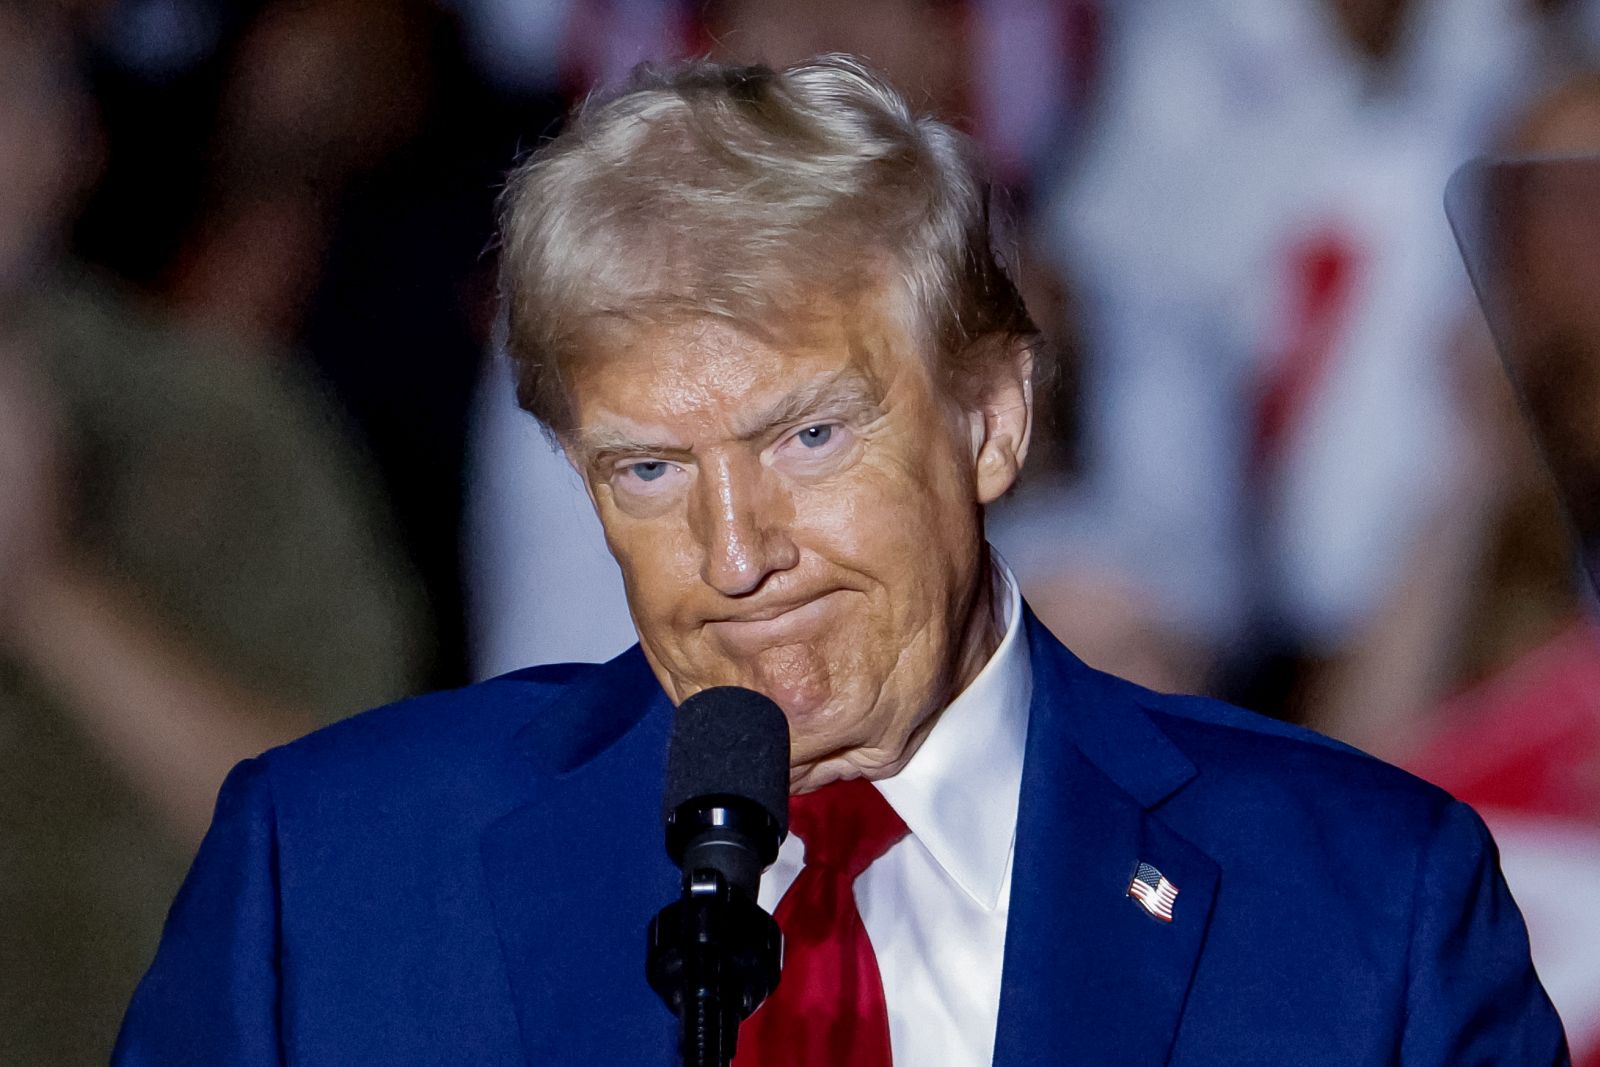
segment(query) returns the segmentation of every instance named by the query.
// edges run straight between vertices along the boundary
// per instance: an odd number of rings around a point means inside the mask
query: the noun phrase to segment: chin
[[[866,721],[873,709],[849,704],[834,703],[791,707],[775,697],[790,723],[792,762],[796,764],[822,761],[873,742],[871,724]]]
[[[837,716],[829,709],[839,704],[840,689],[827,657],[812,645],[797,643],[763,649],[753,655],[731,657],[737,683],[767,695],[783,709],[797,729],[802,730],[809,724]]]
[[[769,697],[783,709],[791,724],[791,729],[795,734],[814,732],[827,726],[836,716],[831,707],[831,686],[815,684],[807,678],[795,683],[762,679],[751,682],[751,686]]]

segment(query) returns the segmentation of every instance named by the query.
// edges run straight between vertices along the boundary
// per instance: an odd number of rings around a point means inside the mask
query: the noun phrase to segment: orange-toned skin
[[[792,725],[791,788],[802,793],[838,778],[892,776],[908,761],[942,709],[978,671],[997,645],[981,510],[1013,485],[1026,452],[1031,422],[1030,361],[1025,351],[1004,354],[969,405],[951,399],[880,300],[869,299],[781,338],[764,340],[719,319],[610,329],[568,378],[576,427],[566,438],[568,455],[585,479],[624,580],[644,652],[664,689],[676,703],[710,685],[742,685],[768,694],[783,707]]]

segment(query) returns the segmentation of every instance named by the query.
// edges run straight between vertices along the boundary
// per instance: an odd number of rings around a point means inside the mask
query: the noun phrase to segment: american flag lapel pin
[[[1140,861],[1127,889],[1127,895],[1139,903],[1149,915],[1163,922],[1169,923],[1173,921],[1172,908],[1179,891],[1159,870],[1147,863]]]

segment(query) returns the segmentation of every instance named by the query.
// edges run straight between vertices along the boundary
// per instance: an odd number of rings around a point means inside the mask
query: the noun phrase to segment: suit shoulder
[[[1490,846],[1478,815],[1438,787],[1352,747],[1309,731],[1206,698],[1147,695],[1141,700],[1144,712],[1198,773],[1162,805],[1161,818],[1173,830],[1192,841],[1237,878],[1269,885],[1284,881],[1302,886],[1306,893],[1334,893],[1351,913],[1368,916],[1374,930],[1398,931],[1410,920],[1422,872],[1431,866],[1474,863]]]
[[[452,770],[468,775],[506,745],[516,733],[549,710],[560,706],[566,693],[596,678],[604,665],[567,663],[530,667],[456,689],[439,691],[397,701],[341,720],[264,754],[261,759],[273,769],[275,778],[384,778],[425,770],[428,775],[449,774]]]
[[[1429,825],[1440,819],[1442,809],[1456,802],[1446,791],[1357,748],[1310,730],[1209,698],[1158,694],[1140,689],[1136,699],[1213,785],[1292,795],[1298,806],[1324,807],[1347,818],[1359,809],[1384,810],[1393,818],[1409,813]]]

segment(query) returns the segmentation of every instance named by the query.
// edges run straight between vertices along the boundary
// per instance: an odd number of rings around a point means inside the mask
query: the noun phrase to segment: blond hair
[[[971,141],[938,120],[918,116],[882,78],[851,56],[829,55],[783,70],[695,61],[667,69],[641,67],[618,93],[586,101],[560,135],[516,169],[502,198],[502,289],[520,402],[557,434],[572,427],[562,372],[588,330],[606,319],[655,321],[667,316],[719,315],[750,328],[793,321],[810,311],[819,292],[839,298],[888,285],[904,312],[905,326],[953,386],[973,379],[988,361],[1037,340],[1037,331],[992,245],[988,185]]]

